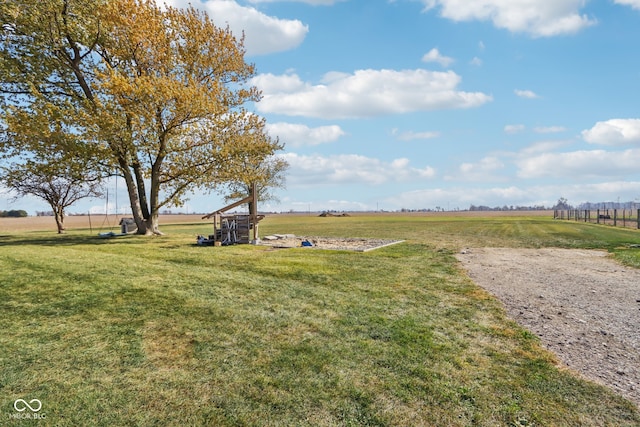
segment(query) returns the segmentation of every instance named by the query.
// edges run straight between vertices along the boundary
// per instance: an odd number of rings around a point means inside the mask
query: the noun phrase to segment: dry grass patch
[[[142,331],[143,338],[142,342],[144,352],[150,363],[158,369],[182,369],[187,367],[193,360],[194,354],[194,339],[192,334],[181,327],[173,323],[167,322],[152,321],[145,324]]]

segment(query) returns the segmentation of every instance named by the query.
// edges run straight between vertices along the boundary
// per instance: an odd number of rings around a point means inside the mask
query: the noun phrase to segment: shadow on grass
[[[112,237],[101,237],[97,235],[81,235],[55,234],[47,235],[27,233],[23,235],[14,234],[10,235],[0,235],[0,246],[34,245],[49,246],[56,246],[89,245],[101,245],[117,243],[122,244],[139,243],[139,239],[134,238],[137,235],[131,235]]]

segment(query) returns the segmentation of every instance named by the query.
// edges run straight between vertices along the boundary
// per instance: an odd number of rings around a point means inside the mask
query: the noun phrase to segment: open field
[[[526,216],[531,217],[553,217],[553,211],[534,211],[478,212],[458,211],[460,212],[433,212],[399,213],[388,213],[384,212],[369,214],[354,213],[350,214],[356,217],[382,217],[431,218],[516,217]],[[69,230],[80,229],[99,231],[119,230],[118,222],[124,216],[120,215],[96,215],[88,216],[70,216],[65,218],[65,225]],[[0,232],[21,231],[32,231],[54,229],[56,227],[54,217],[43,217],[13,218],[0,218]],[[169,224],[198,223],[207,224],[211,221],[201,219],[204,214],[191,214],[187,215],[160,215],[160,224]],[[316,217],[318,213],[276,214],[271,214],[271,218],[289,217],[293,218]]]
[[[640,243],[640,232],[579,223],[552,221],[551,216],[491,215],[360,215],[344,218],[322,218],[306,215],[269,215],[261,224],[261,235],[279,233],[320,236],[395,239],[406,242],[369,252],[284,250],[248,245],[217,248],[195,246],[195,235],[209,233],[210,223],[180,215],[162,221],[167,236],[100,239],[85,225],[70,226],[68,235],[56,235],[54,226],[36,231],[26,222],[0,222],[0,396],[0,425],[24,425],[30,421],[17,415],[43,416],[39,425],[72,426],[82,425],[305,426],[640,426],[638,407],[604,387],[585,380],[561,366],[557,357],[543,348],[538,338],[509,319],[502,304],[468,278],[455,255],[465,247],[556,248],[605,249],[627,265],[640,267],[640,256],[628,245]],[[15,411],[16,399],[38,399],[43,407],[36,413]]]
[[[95,233],[112,231],[119,232],[120,228],[118,224],[120,220],[124,216],[118,215],[93,215],[91,216],[70,216],[65,218],[65,226],[69,231],[76,230],[83,230],[90,235],[90,230]],[[0,218],[0,233],[5,232],[42,231],[56,230],[55,218],[51,216],[32,217],[23,218]],[[207,222],[200,219],[203,215],[163,215],[161,218],[161,224],[173,223],[171,224]]]

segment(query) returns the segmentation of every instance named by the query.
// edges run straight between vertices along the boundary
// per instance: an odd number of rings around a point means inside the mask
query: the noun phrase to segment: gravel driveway
[[[640,406],[640,270],[623,266],[610,258],[606,252],[590,250],[487,248],[465,249],[457,257],[472,280],[502,301],[510,317],[539,337],[545,347],[554,352],[567,367],[589,379],[607,386]]]

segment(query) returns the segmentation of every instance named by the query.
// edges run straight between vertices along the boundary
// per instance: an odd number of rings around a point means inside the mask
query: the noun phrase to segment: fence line
[[[625,227],[630,227],[640,229],[640,209],[606,209],[588,210],[572,209],[570,210],[554,210],[554,219],[579,221],[600,224]]]

